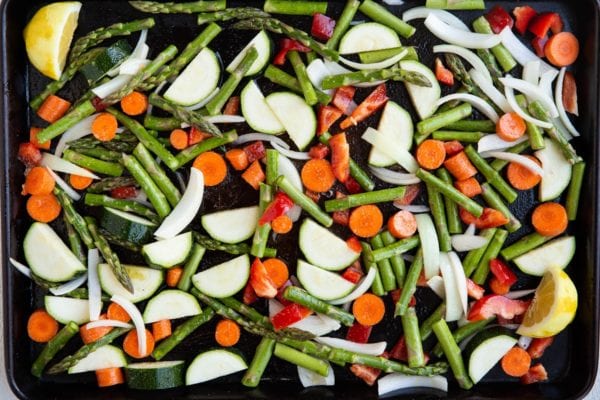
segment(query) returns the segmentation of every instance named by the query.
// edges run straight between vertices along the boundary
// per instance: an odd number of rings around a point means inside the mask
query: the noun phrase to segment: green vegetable
[[[454,234],[459,234],[463,232],[462,222],[460,218],[457,204],[448,197],[444,196],[444,204],[447,221],[447,225],[449,233]],[[444,168],[441,168],[436,171],[437,176],[445,183],[450,185],[454,182],[448,171]]]
[[[286,0],[265,0],[263,10],[267,13],[271,13],[293,15],[306,15],[311,16],[316,13],[326,14],[328,3],[325,1],[310,1],[296,0],[292,1]]]
[[[123,172],[123,167],[118,163],[104,161],[80,154],[70,149],[66,149],[63,153],[63,158],[79,166],[87,169],[91,171],[111,176],[121,176]]]
[[[477,169],[496,190],[510,203],[514,202],[517,199],[518,195],[514,189],[506,182],[502,176],[487,163],[475,149],[473,146],[469,145],[464,150],[469,159]]]
[[[148,173],[134,156],[123,154],[123,163],[126,168],[136,180],[146,193],[150,202],[153,206],[161,219],[163,219],[171,213],[171,208],[165,196],[154,182]]]
[[[509,246],[501,250],[500,254],[506,261],[510,261],[517,257],[526,253],[540,246],[553,238],[549,236],[543,236],[535,232],[525,236],[520,239],[516,242]]]
[[[351,314],[343,310],[317,298],[300,288],[292,286],[288,286],[283,293],[283,297],[288,300],[308,308],[316,312],[321,313],[341,322],[344,326],[351,326],[354,322],[354,316]]]
[[[386,292],[396,289],[396,279],[392,267],[391,263],[389,259],[383,259],[377,263],[378,270],[380,274],[382,281],[383,287]],[[371,247],[375,250],[385,247],[381,234],[378,234],[371,239]]]
[[[47,343],[42,351],[33,363],[31,369],[31,373],[38,378],[40,378],[45,367],[52,359],[70,340],[74,336],[79,332],[79,326],[73,322],[69,322]]]
[[[148,390],[154,390],[167,389],[182,386],[184,382],[185,361],[181,360],[175,361],[151,362],[134,363],[125,366],[125,374],[128,387],[133,389]]]
[[[264,77],[274,83],[284,87],[294,92],[299,94],[303,94],[302,89],[299,82],[296,78],[284,71],[270,64],[265,68]],[[331,97],[325,93],[318,90],[316,92],[318,99],[319,103],[326,105],[331,101]]]
[[[470,213],[477,217],[481,216],[483,209],[479,204],[466,196],[452,186],[439,179],[432,174],[420,168],[416,173],[417,177],[424,181],[426,184],[430,185],[445,196],[450,199]]]
[[[370,82],[374,82],[382,80],[386,80],[401,81],[424,87],[431,87],[431,82],[425,76],[418,72],[406,70],[396,66],[390,68],[375,70],[364,70],[334,75],[325,76],[321,84],[322,89],[332,89],[344,86],[353,85],[357,83]]]
[[[175,104],[167,100],[161,96],[155,93],[153,93],[148,97],[149,103],[157,107],[174,115],[174,116],[178,121],[186,123],[204,132],[217,136],[221,136],[221,131],[216,125],[206,120],[202,114],[196,111],[191,111],[181,106]]]
[[[409,38],[415,33],[416,29],[399,18],[382,6],[371,0],[364,0],[359,9],[364,14],[373,20],[389,27],[405,38]]]
[[[401,318],[404,335],[406,343],[408,358],[408,364],[410,368],[420,367],[425,365],[425,358],[422,345],[422,341],[420,335],[417,315],[414,307],[409,307]]]
[[[201,314],[196,315],[190,318],[186,321],[178,326],[168,338],[160,342],[154,350],[151,356],[156,360],[160,360],[166,356],[169,352],[202,325],[210,321],[214,317],[214,312],[211,308],[203,310]]]
[[[504,244],[508,235],[508,232],[502,229],[498,229],[490,241],[473,275],[472,280],[479,285],[483,285],[487,279],[490,267],[489,264],[491,260],[497,257]]]
[[[452,130],[463,131],[471,131],[493,133],[496,131],[496,125],[493,121],[487,120],[467,120],[466,119],[457,121],[446,126],[446,129]]]
[[[360,5],[360,0],[347,0],[346,4],[339,18],[337,19],[335,27],[331,37],[326,43],[327,47],[334,50],[337,49],[340,40],[345,33],[348,29]]]
[[[209,1],[199,0],[201,1],[196,1],[184,3],[166,2],[165,3],[150,1],[129,1],[130,5],[143,12],[159,14],[158,13],[168,14],[173,13],[183,13],[188,14],[211,11],[217,11],[225,9],[226,5],[226,0],[219,0]]]
[[[383,288],[382,280],[377,265],[373,260],[372,249],[370,245],[365,242],[361,242],[363,263],[367,272],[374,268],[376,270],[376,274],[375,278],[371,287],[372,293],[378,296],[382,296],[386,293]]]
[[[436,229],[439,243],[439,247],[441,251],[447,252],[452,250],[451,240],[446,217],[446,212],[441,194],[431,184],[427,184],[428,201],[432,216]]]
[[[517,63],[508,50],[501,44],[491,47],[491,51],[494,55],[496,59],[506,73],[510,71],[517,65]],[[473,23],[473,28],[475,32],[483,34],[494,34],[489,23],[486,18],[482,16],[476,19]]]
[[[235,130],[227,131],[220,137],[211,137],[200,142],[181,151],[176,157],[177,165],[176,169],[180,168],[196,158],[198,156],[203,153],[228,144],[236,140],[238,136]]]
[[[318,100],[315,89],[312,84],[308,76],[306,68],[298,52],[296,51],[291,51],[287,54],[296,75],[304,96],[304,98],[307,104],[312,106],[316,104]]]
[[[398,187],[363,193],[349,195],[343,198],[325,201],[325,208],[327,212],[340,211],[364,205],[388,202],[403,197],[405,193],[405,186],[398,186]]]
[[[531,145],[529,141],[524,141],[505,150],[507,152],[519,154],[530,148]],[[498,159],[496,159],[489,164],[495,170],[499,172],[506,166],[509,164],[509,161]]]
[[[116,42],[102,51],[95,57],[81,68],[80,72],[85,76],[89,83],[95,82],[104,76],[106,73],[115,68],[131,54],[132,49],[128,42],[122,39]]]
[[[579,200],[586,166],[585,162],[581,161],[573,165],[572,172],[571,182],[568,189],[566,201],[565,205],[567,212],[568,217],[570,221],[574,221],[576,218],[579,204]]]
[[[427,340],[429,336],[433,333],[432,327],[434,323],[444,318],[446,309],[445,303],[441,303],[421,325],[419,332],[420,337],[422,341]]]
[[[366,171],[365,171],[350,157],[350,174],[359,184],[364,190],[368,192],[373,191],[375,184]],[[324,132],[319,138],[322,144],[328,145],[329,141],[332,136],[329,132]]]
[[[152,179],[166,197],[172,207],[175,207],[181,199],[181,194],[176,187],[168,177],[162,167],[158,164],[144,145],[140,143],[136,147],[133,154],[142,165],[144,168],[150,175]]]
[[[144,244],[152,240],[153,234],[158,225],[146,219],[128,213],[120,210],[109,208],[104,208],[100,222],[100,226],[106,231],[119,240],[126,242],[135,244],[137,246]]]
[[[497,230],[495,227],[490,229],[485,229],[480,232],[480,236],[485,237],[488,241],[485,246],[469,251],[466,256],[463,260],[463,266],[467,279],[474,272],[478,265]]]
[[[194,239],[197,243],[206,248],[206,250],[227,252],[227,253],[235,255],[244,254],[249,254],[251,249],[246,243],[236,244],[226,244],[215,240],[203,235],[193,231]],[[269,258],[276,257],[277,250],[273,248],[268,248],[268,246],[265,250],[264,256]]]
[[[78,233],[81,239],[89,249],[94,248],[94,240],[91,235],[86,222],[82,216],[76,210],[70,197],[60,188],[57,185],[54,189],[54,193],[62,207],[64,212],[64,216]]]
[[[183,269],[183,272],[177,286],[178,289],[185,291],[189,291],[191,286],[191,282],[192,276],[196,273],[204,255],[207,249],[196,243],[195,243]]]
[[[87,193],[96,193],[109,192],[116,188],[132,186],[136,186],[137,182],[132,177],[126,176],[128,177],[107,177],[100,180],[94,183],[87,188]],[[130,210],[123,210],[126,211],[132,211]],[[112,208],[117,208],[116,206]]]
[[[460,349],[457,344],[452,335],[445,320],[441,319],[432,326],[434,332],[440,344],[453,372],[453,373],[461,388],[468,390],[473,386],[473,383],[469,377],[465,368]]]
[[[252,361],[241,382],[245,387],[257,387],[264,372],[272,356],[275,345],[275,340],[269,338],[263,337],[257,347]]]
[[[482,320],[474,322],[470,322],[456,329],[452,334],[453,337],[456,343],[460,343],[464,339],[481,331],[489,324],[495,319],[490,317],[490,319]],[[432,350],[432,354],[440,358],[443,354],[442,346],[438,343]]]
[[[516,231],[521,228],[521,223],[518,218],[515,217],[509,209],[504,203],[496,191],[487,183],[483,183],[481,186],[482,190],[482,196],[488,205],[493,208],[501,212],[509,221],[506,225],[507,230],[511,233]]]
[[[318,205],[311,199],[291,184],[284,175],[278,177],[275,183],[277,187],[284,191],[293,201],[320,223],[326,227],[329,227],[334,223],[331,217],[320,209]]]
[[[394,316],[402,316],[406,314],[411,297],[415,294],[418,279],[424,266],[423,261],[423,251],[421,247],[417,252],[413,261],[407,273],[405,281],[402,287],[402,291],[399,299],[395,306]]]
[[[84,203],[89,206],[107,207],[136,214],[156,223],[159,222],[157,214],[145,206],[135,201],[123,199],[116,199],[105,195],[99,194],[87,193],[84,198]]]
[[[260,226],[257,222],[252,244],[250,254],[259,258],[263,257],[267,244],[271,230],[271,223],[266,223]],[[271,186],[261,183],[259,189],[259,219],[273,199],[273,191]],[[277,167],[275,164],[275,171],[272,170],[273,165],[271,165],[271,176],[272,176],[277,174]],[[278,153],[274,150],[269,149],[269,151],[275,152],[276,157]],[[273,153],[271,153],[271,163],[273,163]]]
[[[432,133],[432,138],[438,140],[445,141],[449,141],[456,140],[461,142],[476,143],[482,138],[485,134],[481,132],[471,131],[462,131],[442,130],[438,130]]]
[[[268,17],[270,15],[257,8],[247,7],[236,7],[234,8],[228,8],[223,10],[206,13],[198,14],[197,24],[200,25],[207,23],[222,21],[228,21],[234,19],[244,19],[256,17]]]

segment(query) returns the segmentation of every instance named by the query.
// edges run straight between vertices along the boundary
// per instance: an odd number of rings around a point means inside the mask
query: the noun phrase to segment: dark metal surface
[[[21,33],[29,17],[45,2],[17,0],[5,0],[2,9],[2,119],[3,139],[0,144],[4,158],[2,179],[3,195],[1,199],[3,283],[2,292],[5,321],[6,370],[10,385],[17,396],[24,399],[226,399],[250,398],[265,399],[301,398],[306,399],[369,399],[377,397],[375,388],[370,388],[342,368],[336,367],[336,387],[303,390],[297,379],[295,367],[273,358],[258,389],[250,390],[239,384],[240,373],[208,384],[159,392],[130,391],[123,386],[109,389],[97,389],[93,374],[51,376],[38,380],[29,373],[30,366],[42,347],[27,339],[26,322],[32,310],[42,305],[42,294],[32,283],[9,266],[8,256],[24,259],[20,244],[30,222],[26,214],[24,198],[19,194],[24,170],[16,156],[19,142],[28,140],[29,127],[42,123],[27,107],[28,100],[42,89],[48,81],[28,65]],[[578,251],[568,271],[579,290],[579,307],[576,319],[568,329],[560,335],[541,361],[548,371],[550,381],[541,385],[521,386],[516,379],[509,379],[496,368],[469,392],[459,390],[452,378],[448,398],[463,399],[556,399],[581,398],[592,388],[597,369],[599,316],[598,291],[598,127],[599,15],[596,1],[571,0],[563,2],[529,1],[538,10],[558,11],[565,21],[565,29],[573,31],[581,39],[582,51],[575,73],[578,82],[580,115],[576,124],[583,136],[575,140],[576,147],[589,165],[582,195],[579,220],[573,224],[572,231],[577,237]],[[191,15],[156,16],[157,26],[148,33],[151,57],[173,42],[180,50],[200,31]],[[76,37],[98,27],[143,16],[123,1],[84,1]],[[258,195],[240,184],[239,173],[232,172],[226,183],[206,190],[203,211],[254,204]],[[195,332],[167,358],[191,360],[199,352],[214,346],[214,321]],[[209,46],[220,53],[225,66],[255,33],[226,30]],[[416,21],[417,34],[403,43],[418,46],[423,62],[432,65],[431,47],[439,42],[428,34],[420,21]],[[297,244],[288,238],[297,238],[297,230],[272,242],[289,265],[293,265],[298,256]],[[391,347],[400,336],[400,321],[388,319],[374,330],[373,340],[387,340]],[[354,159],[364,164],[369,148],[360,143],[359,136],[365,124],[348,131]],[[528,210],[535,201],[533,193],[525,193],[511,208],[524,222],[529,220]],[[438,303],[430,292],[420,289],[417,293],[421,321]],[[389,84],[389,95],[406,109],[413,110],[402,84]],[[73,101],[85,91],[84,80],[79,78],[59,94]],[[249,361],[259,339],[244,333],[238,347]],[[282,17],[295,25],[309,30],[310,17]],[[228,257],[215,253],[202,260],[202,270]],[[333,1],[328,15],[338,16],[344,1]],[[398,395],[398,398],[436,398],[434,393]],[[480,11],[458,13],[468,23],[480,15]],[[392,7],[396,13],[422,3],[407,1],[402,7]],[[488,6],[499,4],[511,9],[521,2],[488,2]],[[529,232],[531,227],[527,226],[509,238],[513,241]],[[268,93],[275,88],[260,78],[259,85]],[[370,91],[361,88],[356,97],[360,102]],[[81,344],[75,341],[58,356],[64,355]],[[523,280],[523,287],[535,287],[536,280]],[[373,124],[379,117],[378,113],[367,122]],[[134,45],[138,34],[127,39]],[[233,5],[251,2],[231,1]],[[338,230],[341,235],[348,235],[348,231]],[[389,216],[391,207],[383,210]]]

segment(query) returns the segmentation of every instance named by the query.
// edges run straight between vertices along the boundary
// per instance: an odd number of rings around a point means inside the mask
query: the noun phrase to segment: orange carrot
[[[407,238],[414,235],[417,229],[417,224],[415,216],[410,212],[405,210],[401,210],[396,213],[389,218],[387,226],[388,226],[388,229],[393,236],[399,239]]]
[[[26,177],[24,186],[22,191],[26,194],[39,195],[51,194],[55,186],[55,180],[45,167],[33,167],[29,172]]]
[[[311,159],[305,163],[301,171],[301,176],[302,182],[306,188],[314,192],[320,193],[328,191],[332,187],[335,182],[335,178],[333,170],[330,163],[326,160],[322,159]]]
[[[152,324],[152,331],[155,342],[157,342],[168,337],[172,334],[172,322],[168,319],[157,321]]]
[[[544,48],[544,53],[550,63],[558,67],[568,66],[574,63],[578,56],[579,52],[579,43],[575,35],[569,32],[561,32],[551,36]]]
[[[515,189],[522,190],[528,190],[536,186],[541,180],[541,176],[531,171],[530,169],[526,168],[520,164],[514,162],[510,162],[507,168],[506,175],[509,182]],[[539,165],[542,165],[535,157],[531,156],[526,156],[530,159],[535,162]]]
[[[100,113],[94,120],[92,124],[92,132],[95,138],[101,141],[111,141],[116,136],[116,132],[118,128],[118,122],[115,116],[111,114],[107,113]]]
[[[238,96],[232,96],[227,102],[224,108],[223,113],[225,115],[237,115],[239,114],[240,104],[240,97]]]
[[[529,370],[531,363],[531,359],[530,355],[526,351],[519,347],[512,347],[503,357],[501,361],[501,365],[504,372],[508,375],[514,377],[520,377],[525,375]]]
[[[495,294],[499,295],[503,295],[507,294],[510,290],[510,286],[508,284],[501,281],[495,277],[492,277],[489,281],[489,286],[491,291]]]
[[[37,127],[31,127],[30,130],[30,141],[33,145],[39,149],[50,150],[51,144],[51,140],[48,140],[42,143],[38,142],[37,136],[42,129]]]
[[[352,312],[356,319],[356,321],[362,325],[369,326],[375,325],[382,320],[385,312],[385,306],[383,300],[379,297],[370,293],[365,293],[355,300],[352,307]]]
[[[347,246],[353,251],[357,253],[361,253],[362,251],[362,246],[359,240],[356,236],[351,236],[345,241]]]
[[[59,326],[57,321],[44,310],[36,310],[29,317],[27,325],[27,330],[29,338],[38,343],[45,343],[49,341],[57,334]]]
[[[121,367],[113,367],[104,369],[96,370],[95,373],[97,379],[97,383],[99,387],[108,387],[123,384],[125,381],[122,371]]]
[[[568,217],[565,208],[560,203],[548,202],[538,205],[535,209],[532,215],[532,224],[534,228],[540,235],[547,236],[555,236],[561,234],[566,230],[568,223]]]
[[[69,182],[72,187],[77,190],[83,190],[90,186],[92,184],[93,180],[92,178],[78,175],[73,175],[72,173],[69,177]]]
[[[183,268],[179,267],[173,267],[169,269],[168,268],[166,275],[166,283],[168,287],[176,287],[178,284],[180,280],[183,273]]]
[[[187,132],[181,129],[174,129],[170,134],[169,141],[173,148],[177,150],[182,150],[187,148],[189,143],[189,137]]]
[[[383,216],[379,208],[375,205],[363,205],[353,210],[350,216],[349,223],[349,227],[353,234],[359,237],[366,238],[375,236],[379,231],[383,224]]]
[[[130,321],[131,319],[130,315],[118,304],[116,303],[111,303],[108,308],[107,311],[107,315],[108,319],[114,320],[121,321],[126,323]]]
[[[246,152],[242,149],[232,149],[226,152],[225,157],[236,171],[240,171],[244,170],[248,167],[249,163],[248,157]]]
[[[194,161],[193,166],[203,172],[205,186],[215,186],[224,181],[227,175],[227,166],[222,156],[215,152],[210,151],[200,154]]]
[[[30,217],[36,221],[47,223],[53,221],[60,215],[61,207],[54,194],[46,194],[42,195],[33,195],[27,200],[26,207],[27,211]]]
[[[121,108],[124,113],[131,116],[137,116],[142,114],[147,111],[148,105],[148,99],[146,95],[139,92],[135,91],[121,99]]]
[[[144,358],[150,355],[154,349],[155,343],[154,338],[152,334],[149,330],[145,329],[146,353],[141,354],[138,346],[138,342],[137,331],[135,330],[130,331],[126,336],[123,342],[123,348],[126,353],[130,356],[134,358]]]
[[[96,341],[104,336],[110,332],[113,328],[108,326],[102,327],[88,328],[87,324],[80,327],[80,335],[84,344],[88,344]],[[100,317],[101,321],[107,319],[107,315],[103,313]]]
[[[472,198],[482,193],[482,189],[481,186],[475,177],[472,177],[464,180],[454,181],[454,187],[469,198]]]
[[[417,149],[416,154],[417,161],[420,166],[425,169],[431,170],[439,168],[445,160],[446,154],[444,143],[442,141],[431,139],[427,139],[420,144]]]
[[[44,120],[50,123],[53,123],[62,118],[71,106],[70,102],[59,97],[55,95],[49,95],[46,99],[42,104],[37,111],[37,115]]]
[[[289,271],[287,265],[281,260],[277,258],[271,258],[264,261],[263,260],[263,264],[266,269],[269,276],[277,288],[281,288],[287,281],[289,277]]]
[[[499,137],[504,140],[511,142],[516,140],[520,138],[525,134],[526,130],[526,126],[525,122],[521,116],[513,112],[502,114],[496,125],[496,132]]]
[[[218,344],[224,347],[230,347],[235,345],[239,340],[241,332],[239,326],[236,322],[227,319],[223,319],[217,324],[215,332],[215,339]]]
[[[473,165],[463,150],[452,157],[449,158],[443,163],[445,168],[458,180],[464,180],[472,177],[477,174],[477,169]]]
[[[275,218],[271,223],[271,228],[274,233],[281,234],[285,234],[290,232],[293,227],[293,222],[289,216],[285,215],[282,215]]]
[[[242,175],[242,178],[251,186],[258,191],[260,183],[264,182],[265,179],[265,175],[259,161],[255,160],[246,170]]]

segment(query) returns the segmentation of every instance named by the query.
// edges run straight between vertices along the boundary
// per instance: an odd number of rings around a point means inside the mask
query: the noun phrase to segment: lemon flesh
[[[55,80],[59,79],[63,71],[74,32],[77,26],[78,17],[82,4],[78,2],[56,2],[39,9],[24,29],[25,44],[28,57],[33,66],[44,75]]]

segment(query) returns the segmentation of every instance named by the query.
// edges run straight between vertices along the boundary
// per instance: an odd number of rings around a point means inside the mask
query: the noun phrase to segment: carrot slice
[[[95,371],[97,382],[99,387],[108,387],[123,384],[125,381],[121,367],[113,367],[111,368],[101,369]]]
[[[166,283],[168,287],[176,287],[178,284],[180,280],[183,273],[183,268],[179,267],[173,267],[167,270],[166,279]]]
[[[259,161],[255,160],[246,170],[242,175],[243,179],[256,190],[259,190],[260,183],[264,182],[265,178],[266,178],[262,168]]]
[[[503,357],[501,361],[501,366],[504,372],[508,375],[514,377],[520,377],[525,375],[529,370],[531,363],[531,359],[530,355],[526,351],[519,347],[512,347]]]
[[[526,124],[522,117],[516,113],[510,112],[502,115],[499,119],[496,125],[496,132],[499,137],[504,140],[512,142],[520,138],[525,134],[526,130]]]
[[[440,167],[445,160],[446,154],[444,143],[442,141],[431,139],[427,139],[420,144],[417,149],[416,154],[417,161],[419,165],[423,168],[430,170],[436,169]]]
[[[37,127],[31,127],[30,130],[30,141],[33,145],[39,149],[50,150],[51,144],[51,140],[48,140],[42,143],[38,142],[37,136],[42,129]]]
[[[472,198],[482,193],[482,189],[481,186],[475,177],[472,177],[467,179],[454,182],[454,187],[469,198]]]
[[[226,319],[222,319],[217,325],[215,332],[215,339],[218,344],[224,347],[230,347],[235,345],[239,341],[241,332],[239,326],[236,322]]]
[[[50,123],[53,123],[62,118],[71,106],[70,102],[59,97],[55,95],[49,95],[46,99],[42,104],[37,111],[37,115],[44,120]]]
[[[550,37],[544,48],[544,52],[549,62],[558,67],[568,66],[574,63],[578,56],[579,52],[579,43],[575,35],[569,32],[561,32]]]
[[[275,258],[264,260],[263,264],[266,269],[269,276],[277,288],[281,288],[287,281],[289,277],[289,271],[287,265],[281,259]]]
[[[57,321],[44,310],[36,310],[29,317],[27,325],[27,330],[29,338],[38,343],[45,343],[49,341],[57,334],[59,326]]]
[[[130,321],[131,319],[130,315],[126,312],[124,308],[122,308],[119,304],[115,303],[111,303],[108,308],[107,311],[107,315],[108,319],[114,320],[121,321],[126,323]]]
[[[536,207],[532,215],[532,224],[534,228],[540,235],[547,236],[555,236],[561,234],[566,230],[568,223],[568,217],[565,208],[561,204],[552,202],[547,202]]]
[[[90,186],[92,184],[93,180],[92,178],[84,176],[76,175],[71,174],[69,177],[69,182],[72,187],[77,190],[83,190]]]
[[[134,358],[144,358],[150,355],[154,349],[155,343],[154,338],[152,334],[149,330],[145,329],[146,353],[141,354],[138,346],[138,342],[137,331],[135,330],[130,331],[126,336],[123,342],[123,348],[126,353],[130,356]]]
[[[242,149],[232,149],[226,152],[225,157],[236,171],[240,171],[244,170],[248,167],[249,163],[248,157],[246,152]]]
[[[383,216],[379,208],[374,205],[364,205],[353,210],[350,216],[349,223],[350,229],[356,236],[366,238],[375,236],[379,231],[383,224]]]
[[[155,342],[157,342],[168,337],[172,334],[172,324],[170,320],[167,319],[158,321],[152,323],[152,331]]]
[[[137,116],[142,114],[147,111],[148,105],[148,99],[146,95],[140,92],[135,91],[121,99],[121,108],[124,113],[131,116]]]
[[[443,163],[445,168],[458,180],[464,180],[472,177],[477,174],[477,169],[473,165],[464,151],[462,151],[449,158]]]
[[[116,136],[116,132],[118,128],[118,122],[115,116],[111,114],[107,113],[100,113],[94,120],[92,124],[92,132],[95,138],[101,141],[111,141]]]
[[[417,223],[415,217],[410,211],[402,210],[399,211],[389,218],[387,226],[388,226],[388,229],[393,236],[399,239],[407,238],[415,234],[417,227]]]
[[[84,344],[88,344],[96,341],[104,336],[110,332],[113,328],[108,326],[102,327],[88,328],[87,324],[80,327],[80,335]],[[107,316],[108,315],[104,314],[100,316],[101,321],[107,319]]]
[[[180,150],[186,149],[188,147],[189,141],[188,133],[181,129],[174,129],[170,134],[169,141],[173,148]]]
[[[239,114],[240,104],[240,97],[238,96],[232,96],[227,102],[224,108],[223,113],[225,115],[237,115]]]
[[[54,220],[60,215],[61,207],[54,194],[44,194],[42,195],[32,195],[28,200],[26,206],[27,211],[30,217],[36,221],[46,223],[48,223]]]
[[[314,192],[320,193],[328,191],[332,187],[335,182],[335,178],[333,170],[330,163],[326,160],[322,159],[311,159],[305,163],[301,171],[301,176],[302,182],[306,188]]]
[[[46,168],[42,167],[33,167],[29,172],[26,177],[25,182],[23,189],[24,194],[40,195],[51,194],[55,186],[55,180],[51,175]]]
[[[290,232],[293,226],[293,222],[289,216],[285,215],[280,216],[275,218],[271,223],[271,227],[274,233],[281,234],[285,234]]]
[[[193,166],[203,172],[205,186],[215,186],[224,181],[227,175],[227,166],[222,156],[215,152],[210,151],[200,154],[194,161]]]
[[[385,306],[383,300],[379,297],[370,293],[365,293],[355,300],[352,307],[352,312],[355,317],[357,322],[365,326],[371,326],[375,325],[381,321],[385,313]]]
[[[520,164],[514,162],[510,162],[507,168],[506,173],[507,178],[509,182],[515,189],[522,190],[528,190],[536,186],[541,180],[541,176],[533,172],[529,169],[525,167]],[[540,165],[542,164],[534,157],[529,155],[525,156]]]

